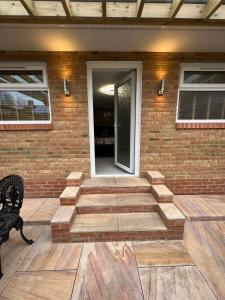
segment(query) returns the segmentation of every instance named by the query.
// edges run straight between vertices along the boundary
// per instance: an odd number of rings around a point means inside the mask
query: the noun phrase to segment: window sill
[[[51,130],[53,129],[53,125],[51,124],[0,124],[0,131],[26,131],[43,130]]]
[[[203,123],[205,122],[199,123],[190,123],[186,122],[188,123],[176,123],[176,129],[225,129],[225,122],[223,123]]]

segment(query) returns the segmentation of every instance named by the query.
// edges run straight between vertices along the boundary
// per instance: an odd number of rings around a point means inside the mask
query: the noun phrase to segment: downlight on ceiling
[[[114,84],[109,84],[102,86],[99,90],[101,93],[106,94],[111,96],[114,95]]]

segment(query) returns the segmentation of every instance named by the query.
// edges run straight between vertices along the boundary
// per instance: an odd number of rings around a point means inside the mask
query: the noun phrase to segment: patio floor
[[[188,253],[182,241],[151,241],[84,243],[52,243],[51,239],[50,226],[40,224],[47,224],[55,212],[60,202],[56,199],[25,199],[22,214],[31,225],[27,225],[24,230],[27,237],[32,239],[36,242],[30,246],[25,244],[16,231],[12,232],[9,241],[1,246],[2,266],[4,275],[0,282],[0,300],[36,299],[63,300],[71,299],[88,300],[150,300],[154,299],[189,300],[201,299],[208,300],[224,299],[225,291],[223,284],[223,279],[225,275],[225,262],[224,255],[225,243],[224,239],[225,221],[188,221],[185,233],[187,244],[192,257]],[[210,196],[212,201],[206,196],[211,205],[222,203],[225,196]],[[185,204],[189,203],[189,198],[194,204],[194,200],[204,196],[185,196]],[[201,245],[204,241],[204,258],[197,254],[201,252]],[[213,247],[209,246],[213,235]],[[220,260],[220,267],[216,264]],[[207,267],[204,262],[206,257]]]
[[[204,295],[208,295],[208,299],[216,299],[205,281],[185,249],[181,241],[120,242],[74,244],[76,243],[52,244],[49,226],[35,226],[26,226],[25,231],[27,236],[34,239],[35,243],[31,246],[24,244],[17,232],[13,232],[9,241],[2,246],[2,258],[4,275],[0,283],[1,299],[60,299],[86,299],[101,300],[112,299],[163,299],[163,295],[167,294],[169,299],[206,299]]]

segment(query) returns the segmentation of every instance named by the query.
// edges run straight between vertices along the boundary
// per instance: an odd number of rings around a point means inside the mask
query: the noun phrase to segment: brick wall
[[[179,67],[180,62],[198,62],[225,61],[225,54],[179,54],[157,53],[128,53],[42,52],[0,52],[0,60],[37,60],[46,61],[48,66],[48,76],[51,99],[53,123],[53,127],[24,130],[24,128],[8,128],[0,127],[0,177],[13,173],[21,174],[25,178],[26,190],[26,196],[39,197],[54,197],[59,195],[65,184],[65,177],[72,171],[84,171],[88,177],[90,171],[88,121],[87,92],[86,61],[97,60],[132,60],[143,61],[143,83],[141,141],[141,175],[147,170],[158,170],[167,176],[167,185],[176,193],[225,193],[225,132],[223,128],[187,128],[177,128],[175,122]],[[164,96],[157,96],[158,79],[162,76],[166,77],[166,90]],[[62,80],[65,76],[69,80],[71,97],[64,97],[62,87]]]

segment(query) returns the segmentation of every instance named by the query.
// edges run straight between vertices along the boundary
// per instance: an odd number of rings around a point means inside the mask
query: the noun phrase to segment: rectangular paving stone
[[[182,241],[161,241],[134,241],[133,244],[134,249],[137,261],[138,267],[159,266],[184,265],[194,265],[194,264],[185,247],[184,246]]]
[[[125,231],[150,231],[167,230],[160,217],[157,213],[151,212],[153,213],[126,213],[118,214],[119,232]]]
[[[71,233],[88,232],[111,232],[118,231],[117,214],[77,214],[71,226],[70,231]]]

